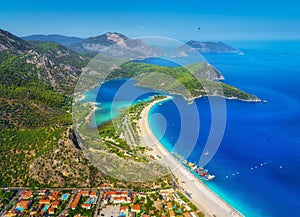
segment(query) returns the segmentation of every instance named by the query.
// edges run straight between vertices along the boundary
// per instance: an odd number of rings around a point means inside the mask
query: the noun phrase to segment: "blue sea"
[[[226,77],[224,82],[256,95],[268,103],[252,103],[233,100],[226,100],[226,126],[223,139],[215,156],[205,167],[212,173],[216,175],[215,179],[209,182],[205,182],[211,189],[246,216],[255,217],[273,217],[300,216],[300,63],[300,42],[294,41],[285,42],[281,41],[265,41],[261,42],[230,42],[241,49],[246,55],[230,54],[210,54],[204,55],[208,62],[216,67]],[[149,122],[152,130],[167,149],[186,156],[186,150],[193,141],[189,133],[200,130],[196,145],[186,159],[197,163],[205,145],[211,129],[211,110],[208,98],[204,97],[195,100],[193,104],[189,104],[179,96],[175,96],[173,100],[154,106],[149,117]],[[96,114],[100,124],[114,117],[119,110],[141,100],[146,100],[155,95],[155,91],[150,93],[147,89],[135,87],[133,80],[128,90],[115,106],[111,105],[110,101],[120,86],[129,81],[123,80],[116,80],[105,83],[101,88],[102,94],[98,94],[97,100],[101,102],[100,106],[101,110]],[[195,107],[199,110],[200,129],[193,129],[192,124],[182,129],[182,116],[191,123],[195,122],[193,114]],[[150,63],[160,64],[160,60],[151,59]],[[179,139],[182,144],[174,148]],[[139,99],[133,97],[139,94]],[[161,64],[166,65],[165,60]],[[92,90],[89,94],[95,94]],[[181,109],[177,110],[178,104]],[[215,98],[216,101],[221,99]]]

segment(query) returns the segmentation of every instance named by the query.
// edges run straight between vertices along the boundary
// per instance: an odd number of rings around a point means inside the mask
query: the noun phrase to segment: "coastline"
[[[91,118],[94,113],[99,109],[95,104],[95,102],[91,103],[85,103],[91,106],[91,109],[89,113],[85,118],[86,123],[89,125],[91,124]]]
[[[168,94],[173,95],[177,95],[182,97],[189,103],[190,103],[194,100],[199,98],[208,97],[219,97],[226,100],[235,100],[243,102],[255,103],[259,103],[263,102],[265,103],[268,101],[264,100],[263,100],[254,95],[257,98],[253,99],[249,98],[250,99],[244,99],[236,97],[229,97],[222,95],[210,95],[208,94],[196,96],[190,97],[188,98],[180,93],[172,92],[167,92],[165,90],[161,89],[156,89],[156,90],[165,92]],[[142,88],[144,88],[146,87],[138,84],[138,82],[135,86]],[[147,86],[146,88],[148,88]]]
[[[183,192],[187,192],[192,196],[188,198],[207,216],[215,217],[228,217],[237,216],[242,217],[243,215],[232,207],[225,201],[212,191],[179,162],[170,152],[166,150],[153,133],[149,125],[148,119],[151,108],[156,104],[170,99],[170,97],[162,99],[153,102],[143,109],[141,113],[140,119],[138,123],[140,131],[141,140],[142,144],[152,149],[148,153],[153,156],[163,165],[169,168],[173,175],[178,179],[179,185]]]

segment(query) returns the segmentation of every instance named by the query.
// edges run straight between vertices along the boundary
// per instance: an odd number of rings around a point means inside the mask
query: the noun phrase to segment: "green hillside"
[[[254,95],[249,94],[239,89],[221,82],[213,81],[217,79],[221,78],[221,74],[214,68],[203,62],[198,63],[184,67],[172,67],[160,66],[138,62],[128,62],[121,65],[119,69],[114,70],[110,75],[108,79],[117,78],[130,78],[134,77],[137,81],[139,86],[147,87],[159,90],[163,90],[172,93],[183,95],[186,99],[190,99],[208,95],[211,96],[223,96],[227,98],[233,98],[251,101],[258,101],[259,99]]]
[[[103,175],[98,174],[99,178],[81,176],[85,179],[76,178],[75,174],[88,174],[93,170],[96,175],[98,170],[91,165],[79,150],[72,146],[72,142],[66,132],[72,123],[71,108],[71,94],[78,78],[81,73],[81,69],[89,60],[60,45],[50,42],[28,43],[0,29],[0,42],[2,49],[0,53],[0,149],[1,153],[0,158],[0,187],[13,186],[70,186],[74,185],[81,186],[90,186],[101,182]],[[63,168],[50,164],[46,159],[54,159],[61,164]],[[45,171],[41,169],[35,170],[39,166],[48,164]],[[84,159],[76,163],[75,159]],[[65,152],[65,156],[58,155]],[[68,174],[63,176],[64,171]],[[54,174],[48,176],[44,174]]]

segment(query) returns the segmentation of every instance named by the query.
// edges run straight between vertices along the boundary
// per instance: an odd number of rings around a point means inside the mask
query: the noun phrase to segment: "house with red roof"
[[[32,191],[29,191],[25,190],[23,191],[22,192],[20,198],[21,200],[25,200],[29,199],[33,197]]]
[[[83,203],[82,205],[81,203],[81,207],[84,209],[89,209],[87,210],[91,209],[91,204],[87,204]]]
[[[122,203],[126,203],[127,201],[127,197],[122,196],[118,196],[113,198],[113,203],[115,204]]]
[[[54,215],[55,213],[55,209],[51,207],[48,209],[48,213],[51,215]]]
[[[128,206],[122,206],[120,209],[121,213],[123,211],[124,212],[128,212],[129,208]]]
[[[25,210],[29,209],[30,205],[32,204],[32,200],[22,200],[18,202],[16,206],[17,207],[21,207]]]
[[[49,198],[51,200],[58,200],[60,192],[58,191],[54,191],[50,193]]]
[[[95,198],[97,197],[97,192],[91,191],[93,192],[90,192],[89,196]]]
[[[133,212],[139,213],[140,211],[140,205],[138,204],[134,204],[136,205],[132,205],[131,210]]]
[[[60,204],[59,201],[54,201],[51,205],[51,207],[56,209],[57,208],[58,208]]]
[[[89,196],[89,192],[87,191],[83,191],[79,193],[83,196]]]
[[[173,210],[170,210],[169,213],[170,217],[175,217],[175,214]]]
[[[50,199],[40,199],[38,203],[43,204],[47,204],[48,206],[51,202]]]
[[[74,200],[71,204],[70,208],[72,209],[76,209],[77,206],[81,196],[82,195],[78,194],[77,195]]]

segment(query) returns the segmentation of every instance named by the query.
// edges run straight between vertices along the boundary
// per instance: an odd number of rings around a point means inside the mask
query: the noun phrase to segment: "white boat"
[[[215,178],[215,175],[209,175],[211,174],[204,176],[202,178],[207,181],[211,180]]]

